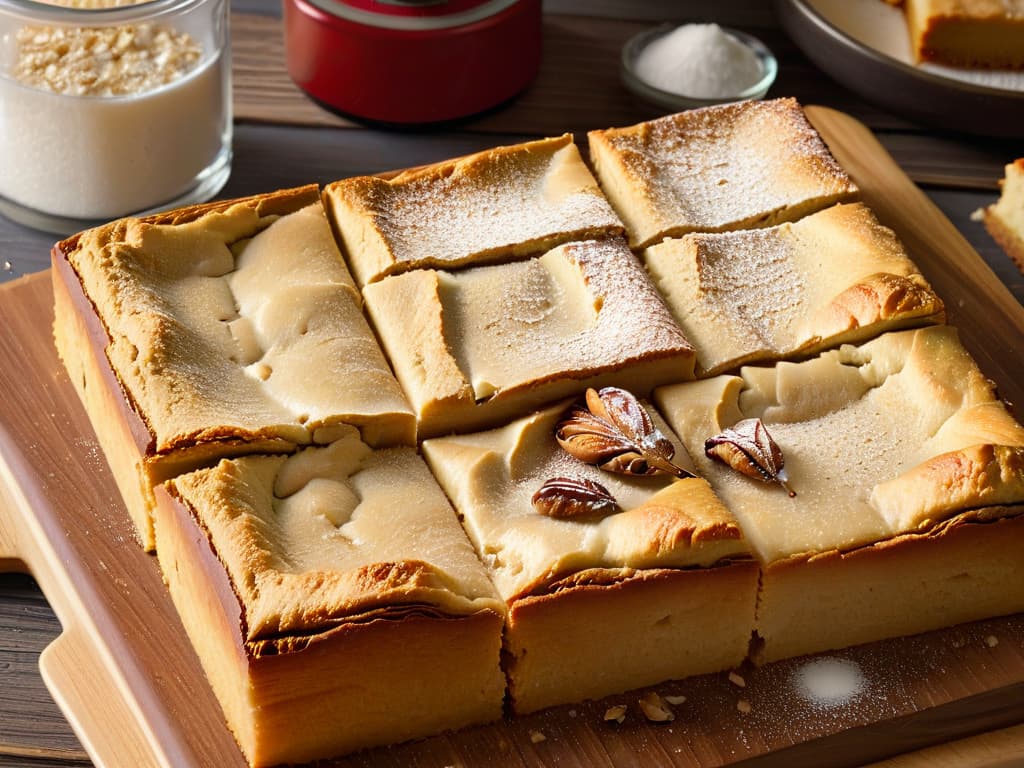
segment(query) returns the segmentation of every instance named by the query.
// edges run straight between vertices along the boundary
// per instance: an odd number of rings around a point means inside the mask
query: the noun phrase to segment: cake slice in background
[[[912,51],[918,62],[931,62],[967,68],[1024,69],[1024,0],[905,0],[904,5],[911,41]]]
[[[1024,271],[1024,158],[1019,158],[1005,167],[1005,178],[1000,181],[1001,193],[998,201],[982,209],[979,213],[987,230],[1023,273]]]

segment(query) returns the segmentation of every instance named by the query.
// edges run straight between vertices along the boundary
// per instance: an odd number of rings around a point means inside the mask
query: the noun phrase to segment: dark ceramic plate
[[[820,0],[776,0],[776,8],[782,25],[794,42],[817,67],[866,100],[890,112],[942,130],[997,137],[1024,138],[1024,90],[978,83],[960,79],[938,68],[922,68],[902,60],[855,36],[843,20],[833,16],[830,20],[822,10],[828,5]],[[856,2],[873,2],[884,7],[880,0],[846,0],[846,11]],[[886,7],[880,13],[892,12]]]

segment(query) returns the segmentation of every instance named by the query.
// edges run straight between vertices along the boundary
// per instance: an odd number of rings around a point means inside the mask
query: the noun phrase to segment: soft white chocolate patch
[[[767,563],[796,554],[850,549],[898,534],[927,528],[958,511],[991,504],[1024,503],[1024,428],[1013,420],[958,340],[954,329],[942,326],[888,334],[859,347],[845,346],[803,363],[780,363],[771,368],[743,368],[740,377],[722,376],[697,383],[667,386],[656,391],[654,399],[689,450],[699,469],[737,518],[759,556]],[[761,418],[783,453],[793,499],[779,485],[762,483],[731,470],[703,455],[704,441],[743,418]]]
[[[369,440],[413,441],[413,415],[362,313],[359,296],[338,251],[319,201],[289,214],[260,216],[255,203],[242,201],[222,211],[213,211],[187,223],[157,224],[131,219],[84,233],[70,258],[111,337],[107,352],[110,363],[156,437],[155,452],[166,453],[210,439],[281,440],[307,445],[319,428],[343,421],[361,426]]]
[[[662,474],[644,477],[620,476],[580,462],[565,452],[554,439],[554,428],[565,409],[566,403],[533,414],[497,430],[424,441],[423,453],[463,519],[467,531],[481,554],[503,599],[510,600],[563,576],[594,568],[632,568],[706,566],[731,556],[748,553],[731,516],[702,479],[681,480]],[[603,484],[616,499],[621,511],[601,518],[556,519],[536,512],[531,498],[545,481],[554,477],[583,478]],[[651,415],[655,423],[677,446],[677,460],[684,466],[690,464],[685,451],[656,412]]]
[[[575,339],[591,331],[597,323],[598,302],[587,286],[578,263],[568,257],[564,250],[556,249],[537,259],[493,267],[484,267],[457,273],[439,273],[440,293],[448,342],[459,367],[470,382],[477,400],[486,399],[499,390],[527,382],[549,370],[556,370],[559,362],[566,359],[566,351]]]

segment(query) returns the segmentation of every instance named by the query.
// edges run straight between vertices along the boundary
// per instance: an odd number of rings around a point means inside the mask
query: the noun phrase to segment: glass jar
[[[115,7],[81,7],[112,0],[74,0],[75,7],[24,0],[0,0],[0,211],[16,221],[41,229],[66,234],[105,220],[206,201],[218,193],[230,175],[232,131],[228,0],[159,0]]]

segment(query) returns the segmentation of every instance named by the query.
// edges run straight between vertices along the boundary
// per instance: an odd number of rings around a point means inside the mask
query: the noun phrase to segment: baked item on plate
[[[355,424],[371,445],[414,444],[415,419],[362,313],[360,297],[335,245],[315,186],[180,210],[143,219],[124,219],[84,232],[58,244],[53,251],[57,349],[86,408],[144,545],[152,549],[152,488],[169,477],[223,456],[257,452],[289,452],[304,444],[330,442],[339,423]]]
[[[621,234],[623,227],[583,161],[570,133],[559,137],[500,147],[422,168],[406,170],[389,179],[374,176],[349,178],[327,185],[323,197],[333,219],[346,256],[361,286],[388,275],[425,267],[448,269],[474,264],[507,261],[545,251],[565,242]]]
[[[1024,69],[1024,2],[1020,0],[905,0],[905,10],[913,53],[918,62],[928,61],[962,67]]]
[[[601,470],[566,453],[555,440],[555,428],[567,411],[565,402],[490,431],[425,440],[423,454],[455,507],[509,610],[505,635],[505,660],[513,709],[521,714],[557,704],[599,697],[666,680],[738,666],[746,656],[751,635],[758,570],[735,521],[702,478],[679,479],[669,474],[633,477]],[[532,500],[548,479],[597,482],[614,497],[616,508],[578,509],[576,517],[554,517],[539,511]],[[673,461],[685,467],[690,461],[658,415],[651,412],[652,422],[677,448]]]
[[[1001,189],[999,200],[981,210],[981,216],[987,230],[1022,271],[1024,271],[1024,158],[1019,158],[1005,167],[1005,178],[1000,181]]]
[[[645,250],[643,256],[652,278],[684,332],[696,348],[698,377],[736,369],[742,363],[784,359],[812,353],[846,342],[861,342],[884,331],[944,320],[943,305],[910,259],[894,232],[881,225],[866,206],[858,203],[836,205],[797,221],[763,229],[736,232],[691,234],[661,242]]]
[[[632,248],[646,247],[666,238],[698,231],[721,231],[767,226],[793,220],[856,195],[857,187],[834,159],[794,98],[763,101],[748,101],[681,112],[625,128],[611,128],[589,132],[590,153],[600,184],[625,224]]]
[[[245,456],[177,477],[157,490],[156,533],[159,562],[174,602],[241,749],[253,766],[301,763],[370,746],[406,740],[501,717],[505,685],[499,661],[504,608],[446,498],[414,448],[369,449],[348,426],[330,446],[306,448],[290,456]]]
[[[594,386],[618,383],[644,394],[657,384],[693,378],[693,351],[638,262],[621,238],[568,243],[533,259],[455,271],[417,270],[384,278],[363,288],[367,309],[398,378],[416,411],[420,438],[496,425],[534,408]]]
[[[655,400],[694,458],[698,468],[736,518],[763,567],[756,630],[762,644],[756,658],[766,661],[924,631],[947,625],[1024,610],[1024,432],[996,396],[950,326],[932,326],[924,329],[888,333],[859,347],[847,345],[801,363],[782,362],[771,368],[744,367],[739,376],[724,376],[657,389]],[[705,441],[744,419],[760,419],[781,450],[793,498],[778,485],[756,481],[704,455]]]

